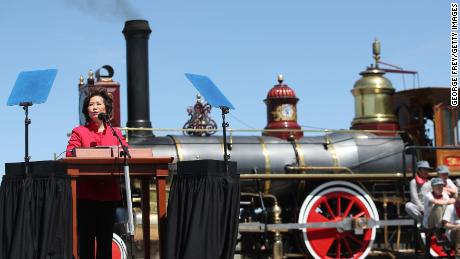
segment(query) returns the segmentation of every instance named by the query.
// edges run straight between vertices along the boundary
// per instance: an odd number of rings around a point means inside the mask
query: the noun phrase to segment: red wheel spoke
[[[308,222],[328,222],[331,220],[327,218],[321,214],[315,211],[312,211],[312,212],[308,219]]]
[[[326,257],[336,237],[336,231],[331,231],[331,229],[313,228],[307,230],[307,234],[312,244],[318,251],[322,256],[322,257]],[[317,212],[316,210],[312,210],[308,218],[307,222],[313,223],[314,222],[329,222],[332,220]]]
[[[325,203],[326,208],[331,216],[332,218],[332,220],[335,216],[334,212],[333,212],[331,207],[330,206],[328,202],[328,199],[324,198],[323,201],[324,205]]]
[[[357,214],[352,218],[358,218],[364,215],[365,213],[366,212],[362,211],[361,212]]]
[[[357,244],[361,246],[362,245],[362,241],[356,238],[355,236],[350,233],[345,233],[346,236],[352,240]]]
[[[351,257],[353,254],[353,253],[351,249],[347,239],[343,238],[345,239],[342,239],[342,240],[345,245],[345,247],[347,251],[350,255]]]
[[[352,207],[355,202],[355,200],[350,200],[350,202],[347,207],[343,215],[343,217],[347,217],[349,213],[350,212]]]
[[[307,234],[310,240],[312,245],[320,256],[323,258],[325,258],[330,250],[331,250],[333,244],[336,238],[336,232],[334,231],[330,231],[330,229],[313,229],[307,231]]]
[[[336,253],[336,258],[341,258],[341,238],[339,238],[341,237],[337,238],[337,242]]]
[[[340,217],[341,215],[341,201],[342,195],[339,193],[337,196],[337,211],[336,216]]]

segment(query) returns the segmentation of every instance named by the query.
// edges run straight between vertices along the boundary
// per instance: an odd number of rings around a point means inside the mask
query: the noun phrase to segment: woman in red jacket
[[[120,187],[119,179],[115,177],[112,178],[84,179],[77,179],[77,215],[79,242],[79,254],[81,259],[93,259],[95,254],[95,238],[97,243],[97,259],[112,259],[112,239],[115,216],[116,202],[121,200]],[[104,89],[98,89],[90,92],[84,101],[82,112],[86,118],[86,125],[73,128],[66,150],[66,156],[72,156],[73,149],[79,147],[118,146],[118,141],[106,124],[97,117],[101,113],[105,113],[110,115],[112,110],[112,99]],[[119,129],[114,129],[122,140],[123,144],[127,145]]]

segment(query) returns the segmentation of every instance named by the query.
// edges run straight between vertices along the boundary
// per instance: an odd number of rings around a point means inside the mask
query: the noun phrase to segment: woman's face
[[[106,113],[106,110],[104,101],[103,97],[99,96],[94,96],[90,98],[88,106],[88,114],[92,121],[96,122],[100,122],[99,121],[98,117],[99,113]]]

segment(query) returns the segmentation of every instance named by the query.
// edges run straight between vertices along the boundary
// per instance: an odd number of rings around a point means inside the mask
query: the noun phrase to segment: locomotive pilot
[[[431,190],[431,187],[428,180],[429,170],[432,169],[427,161],[418,161],[417,164],[417,171],[414,179],[411,180],[409,185],[410,193],[410,201],[405,204],[405,209],[406,213],[416,220],[418,223],[422,223],[423,215],[424,208],[423,201],[425,194]],[[424,184],[428,182],[428,185]]]

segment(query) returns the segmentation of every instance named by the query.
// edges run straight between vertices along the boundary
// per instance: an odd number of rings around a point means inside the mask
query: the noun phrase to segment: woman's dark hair
[[[106,111],[110,118],[112,112],[113,102],[112,98],[106,90],[102,88],[97,88],[93,90],[90,90],[88,94],[84,100],[82,108],[82,112],[85,116],[86,120],[86,122],[90,122],[90,118],[88,112],[88,108],[90,99],[95,96],[99,96],[103,98]]]

